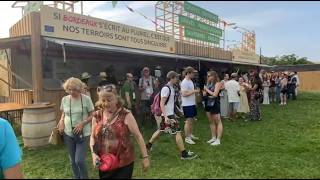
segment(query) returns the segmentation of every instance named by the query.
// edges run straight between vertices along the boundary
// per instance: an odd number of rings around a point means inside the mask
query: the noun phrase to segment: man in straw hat
[[[239,82],[236,81],[238,74],[236,73],[232,73],[231,76],[231,80],[230,80],[226,83],[225,84],[225,89],[227,90],[229,106],[230,111],[229,112],[229,116],[231,120],[235,120],[234,119],[236,116],[237,111],[239,106],[240,100],[239,94],[240,90],[240,87]]]
[[[101,80],[98,85],[101,86],[103,86],[109,84],[111,83],[107,80],[107,76],[108,77],[106,72],[101,72],[100,71],[99,76]]]
[[[151,115],[151,111],[150,104],[151,106],[150,98],[154,91],[154,85],[155,79],[154,77],[150,75],[150,71],[148,67],[144,67],[142,71],[142,76],[139,80],[139,87],[141,94],[141,111],[140,115],[141,115],[140,119],[141,121],[141,125],[145,125],[145,121],[148,119],[149,120],[153,119]]]
[[[84,94],[90,97],[91,97],[90,90],[89,85],[88,87],[88,82],[91,77],[91,75],[87,72],[83,72],[80,79],[81,79],[82,82],[86,85],[85,89],[83,93]]]

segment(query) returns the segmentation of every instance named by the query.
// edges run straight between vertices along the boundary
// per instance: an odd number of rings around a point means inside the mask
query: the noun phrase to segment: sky
[[[217,15],[222,19],[230,23],[236,23],[236,25],[250,30],[254,30],[256,34],[257,47],[256,52],[258,53],[261,46],[262,55],[267,56],[279,56],[293,53],[301,57],[306,57],[310,60],[320,64],[320,38],[319,34],[320,26],[318,22],[320,18],[320,2],[306,1],[253,1],[189,1],[192,3],[208,10]],[[149,18],[154,19],[155,13],[155,5],[156,1],[119,1],[115,8],[112,7],[111,1],[91,1],[89,2],[84,2],[84,14],[99,18],[122,23],[151,30],[155,30],[154,24],[150,21],[145,19],[140,14],[130,12],[125,6],[126,5],[137,11],[141,12]],[[9,36],[9,28],[21,18],[21,9],[11,8],[13,1],[0,1],[0,20],[1,24],[0,33],[0,38],[4,38]],[[226,34],[227,45],[232,44],[232,40],[241,41],[241,33],[227,27]],[[80,6],[76,4],[75,11],[80,12]]]

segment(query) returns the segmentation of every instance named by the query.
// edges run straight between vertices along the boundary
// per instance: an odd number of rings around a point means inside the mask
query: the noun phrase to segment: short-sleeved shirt
[[[175,115],[174,114],[174,105],[175,99],[174,95],[175,91],[173,87],[171,85],[167,84],[170,88],[171,92],[171,94],[168,87],[166,86],[164,86],[161,90],[161,98],[165,97],[167,98],[169,97],[169,100],[167,104],[165,105],[165,109],[167,116]],[[169,92],[170,94],[170,98],[169,96]]]
[[[72,124],[73,127],[75,127],[81,122],[87,118],[90,112],[94,111],[94,107],[91,99],[89,96],[82,94],[82,106],[81,104],[81,97],[77,100],[72,99],[71,104]],[[65,116],[64,121],[65,127],[64,131],[68,136],[73,137],[73,136],[70,118],[70,102],[71,96],[69,95],[64,97],[63,98],[61,102],[60,110],[64,112]],[[86,136],[90,136],[91,134],[91,123],[89,123],[83,127],[83,135]],[[83,119],[82,116],[82,108],[83,106]]]
[[[228,98],[228,102],[240,102],[240,98],[238,94],[238,91],[240,91],[240,86],[238,82],[234,80],[229,80],[229,81],[225,83],[225,89],[227,90]]]
[[[191,95],[186,97],[183,96],[181,97],[182,101],[182,106],[191,106],[196,105],[195,93]],[[194,84],[192,80],[184,79],[181,84],[181,91],[193,91],[194,89]]]
[[[143,77],[139,79],[139,87],[145,87],[144,91],[142,92],[141,93],[141,100],[150,100],[151,95],[153,94],[154,81],[155,81],[154,77],[150,76],[148,77],[150,78],[147,78]]]
[[[132,104],[134,99],[133,96],[134,92],[135,94],[135,88],[134,90],[133,84],[127,81],[126,80],[121,89],[121,97],[124,99],[126,108],[128,104],[125,94],[126,92],[129,93],[130,99]]]
[[[20,163],[21,163],[21,158],[22,152],[20,148],[13,130],[9,123],[5,120],[0,118],[0,179],[4,179],[4,176],[3,171],[13,167]]]

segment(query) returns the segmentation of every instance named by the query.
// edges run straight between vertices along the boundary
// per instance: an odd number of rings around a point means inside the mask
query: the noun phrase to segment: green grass
[[[199,154],[200,158],[190,161],[183,161],[179,159],[179,155],[173,137],[163,135],[154,145],[151,154],[151,167],[147,173],[142,173],[141,162],[139,159],[135,162],[134,178],[244,178],[320,178],[319,164],[320,160],[319,152],[320,146],[320,113],[319,109],[320,105],[320,93],[304,93],[299,95],[297,101],[289,101],[287,107],[281,107],[277,104],[273,104],[268,106],[263,106],[263,121],[259,122],[246,122],[242,121],[232,122],[224,121],[224,132],[221,145],[217,147],[211,147],[206,142],[210,137],[208,122],[201,109],[198,113],[199,115],[194,134],[200,137],[200,141],[195,145],[186,145],[187,148]],[[23,170],[26,178],[72,178],[71,168],[65,146],[49,146],[35,150],[30,150],[24,149],[23,164]],[[91,158],[89,152],[87,161],[89,172],[91,178],[98,178],[98,174],[92,167]],[[146,140],[150,138],[153,130],[148,130],[143,133]],[[136,148],[137,157],[140,157],[140,150]]]

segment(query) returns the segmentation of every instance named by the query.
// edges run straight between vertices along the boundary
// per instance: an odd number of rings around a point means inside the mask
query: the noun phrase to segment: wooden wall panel
[[[306,72],[298,72],[299,81],[300,81],[299,91],[316,92],[320,92],[320,83],[316,81],[320,79],[320,71],[308,71]]]
[[[29,13],[20,20],[9,29],[10,38],[11,37],[15,37],[31,35],[31,14],[33,13]],[[35,13],[38,14],[39,16],[39,13]]]

